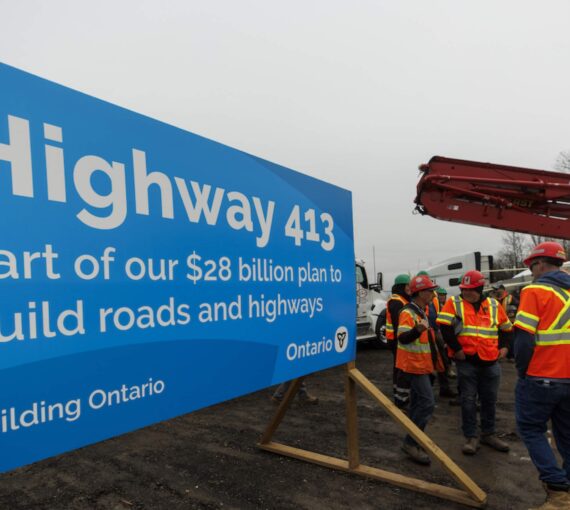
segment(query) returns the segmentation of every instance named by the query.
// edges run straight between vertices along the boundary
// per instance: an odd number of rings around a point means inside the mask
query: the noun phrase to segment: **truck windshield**
[[[361,284],[364,288],[368,288],[367,283],[366,275],[362,267],[357,265],[356,266],[356,282],[357,284]]]

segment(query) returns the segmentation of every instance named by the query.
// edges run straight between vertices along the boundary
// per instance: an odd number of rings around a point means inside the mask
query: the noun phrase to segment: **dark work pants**
[[[466,438],[477,437],[477,396],[479,396],[481,407],[480,413],[481,423],[481,434],[486,435],[496,433],[495,425],[496,403],[501,374],[501,369],[498,361],[491,365],[478,365],[465,361],[456,361],[460,395],[463,433]]]
[[[414,374],[407,374],[411,385],[410,392],[410,399],[409,416],[416,426],[423,431],[434,412],[435,404],[434,396],[430,376],[430,374],[424,374],[420,375]],[[417,443],[410,435],[406,435],[405,440],[403,440],[407,443],[416,447]]]
[[[532,461],[539,472],[540,479],[545,483],[558,484],[569,484],[570,476],[570,384],[548,382],[526,378],[518,380],[515,393],[515,406],[517,427],[520,435],[528,450]],[[549,419],[552,421],[552,433],[563,462],[561,470],[553,451],[545,435]]]

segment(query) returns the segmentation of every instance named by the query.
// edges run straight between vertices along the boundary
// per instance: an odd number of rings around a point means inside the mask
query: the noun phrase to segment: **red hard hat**
[[[533,249],[528,257],[524,261],[524,265],[530,266],[532,260],[539,257],[547,257],[561,260],[566,262],[566,255],[563,247],[559,243],[555,242],[544,242],[539,244]]]
[[[479,287],[483,287],[485,284],[485,276],[480,272],[475,270],[471,270],[466,272],[463,276],[461,282],[459,286],[460,289],[474,289]]]
[[[427,275],[419,275],[411,279],[410,286],[410,290],[411,294],[421,291],[426,290],[435,290],[439,286],[433,282]]]

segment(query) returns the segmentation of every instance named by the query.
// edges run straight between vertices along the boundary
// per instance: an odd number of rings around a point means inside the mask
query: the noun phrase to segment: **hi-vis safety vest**
[[[510,306],[513,302],[513,296],[507,293],[505,293],[500,300],[500,302],[504,310],[507,311],[509,305]]]
[[[393,294],[389,299],[386,305],[386,338],[389,342],[395,339],[394,325],[389,309],[390,301],[395,300],[401,302],[403,306],[407,306],[408,302],[403,296],[397,294]]]
[[[497,360],[499,355],[498,344],[498,336],[499,330],[508,331],[512,330],[512,325],[503,308],[497,300],[492,298],[486,298],[482,303],[477,313],[472,304],[464,300],[459,296],[452,296],[447,302],[438,316],[437,323],[454,327],[457,339],[466,355],[478,355],[481,360],[492,361]]]
[[[555,378],[570,378],[570,291],[553,285],[541,284],[530,284],[522,290],[519,307],[514,325],[519,328],[535,335],[535,348],[526,374],[534,377]]]
[[[397,343],[396,367],[405,372],[415,374],[429,374],[434,371],[434,367],[430,342],[430,334],[433,339],[433,329],[429,328],[422,332],[419,337],[414,342],[407,344]],[[399,316],[398,337],[411,330],[421,321],[422,317],[410,306],[405,306],[401,311]]]
[[[440,310],[440,304],[439,300],[437,296],[435,296],[432,302],[436,311],[437,314],[439,314]]]

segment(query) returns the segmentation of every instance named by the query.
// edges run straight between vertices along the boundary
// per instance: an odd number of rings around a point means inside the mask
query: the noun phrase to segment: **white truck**
[[[483,273],[487,279],[487,281],[491,281],[491,274],[493,271],[493,257],[490,255],[483,255],[479,252],[472,252],[452,257],[425,269],[435,283],[447,290],[449,296],[458,295],[460,291],[459,286],[463,274],[469,270],[477,270]]]
[[[357,341],[369,341],[379,347],[386,345],[385,330],[385,318],[386,300],[382,298],[382,273],[376,274],[376,283],[371,283],[367,274],[364,261],[357,258],[355,262],[356,274],[357,319]]]

